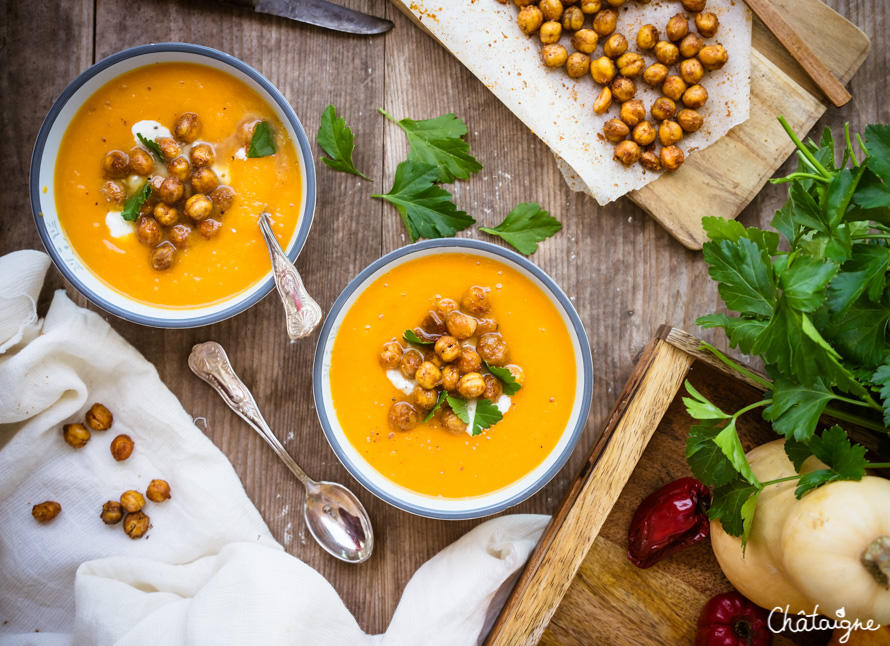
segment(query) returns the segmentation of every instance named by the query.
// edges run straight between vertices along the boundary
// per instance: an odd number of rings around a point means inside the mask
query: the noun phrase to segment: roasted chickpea
[[[85,418],[86,423],[92,430],[101,431],[107,430],[112,426],[113,420],[113,416],[107,407],[100,403],[94,403],[86,413]]]
[[[105,524],[110,525],[120,522],[122,518],[122,508],[120,503],[116,501],[108,501],[103,504],[102,510],[100,517]]]
[[[459,311],[454,310],[446,316],[446,325],[449,335],[459,340],[464,340],[473,336],[477,325],[477,321]]]
[[[32,515],[37,521],[42,523],[50,521],[56,518],[61,511],[61,506],[58,502],[52,501],[47,501],[37,504],[32,507]]]
[[[621,103],[631,100],[635,96],[636,90],[636,86],[634,82],[628,78],[623,76],[617,76],[612,82],[610,88],[614,99]]]
[[[617,68],[614,62],[609,58],[604,56],[593,61],[590,68],[590,72],[593,80],[601,85],[605,85],[611,82],[617,73]],[[611,91],[610,93],[610,101],[611,99]]]
[[[174,205],[182,199],[184,191],[183,184],[180,180],[175,177],[171,176],[164,179],[158,192],[160,200],[169,205]]]
[[[679,142],[683,137],[683,132],[679,124],[671,120],[664,120],[659,126],[658,133],[659,139],[663,146],[670,146]]]
[[[641,100],[631,100],[622,104],[620,110],[619,119],[632,128],[645,119],[646,115],[646,110]]]
[[[549,44],[542,47],[541,54],[544,64],[551,68],[555,68],[563,66],[567,62],[568,54],[566,48],[560,44]]]
[[[605,0],[608,5],[614,8],[618,8],[624,5],[626,1],[627,0]]]
[[[642,73],[646,66],[645,61],[642,56],[634,52],[626,52],[618,58],[616,62],[618,67],[619,74],[629,78],[635,78]]]
[[[562,33],[562,27],[560,23],[556,21],[550,21],[543,23],[539,31],[539,37],[542,43],[547,44],[552,44],[558,42]]]
[[[132,539],[138,539],[143,537],[148,530],[150,525],[150,517],[140,510],[136,512],[127,514],[124,518],[123,525],[125,533]]]
[[[84,425],[77,423],[67,424],[63,426],[63,437],[66,443],[77,449],[83,448],[89,441],[91,437],[90,431]]]
[[[610,9],[604,9],[597,13],[594,17],[592,26],[594,31],[601,36],[607,36],[611,34],[616,30],[618,17],[616,12]]]
[[[434,389],[425,389],[419,386],[416,386],[412,394],[412,398],[415,406],[423,410],[428,411],[435,407],[438,399],[438,392]]]
[[[477,372],[473,372],[465,375],[459,381],[457,390],[460,395],[467,399],[475,398],[482,394],[485,390],[486,386],[485,382],[481,374]]]
[[[602,0],[581,0],[580,4],[580,8],[583,13],[587,15],[591,15],[597,13],[602,7]]]
[[[717,34],[719,26],[719,21],[716,15],[711,12],[706,12],[697,14],[695,20],[696,27],[700,35],[705,38],[710,38]]]
[[[153,203],[153,201],[159,199],[158,195],[160,192],[161,187],[166,178],[160,175],[152,175],[148,180],[148,182],[152,187],[150,196],[146,202],[149,203]]]
[[[643,147],[651,145],[654,141],[657,135],[656,130],[649,121],[642,121],[633,128],[632,135],[633,140],[640,146]]]
[[[121,179],[126,177],[130,174],[129,159],[128,155],[122,151],[117,150],[113,150],[105,154],[103,161],[104,172],[107,177],[113,179]]]
[[[703,118],[699,113],[691,109],[683,109],[677,114],[676,119],[681,128],[686,132],[696,132],[703,126]]]
[[[544,19],[543,14],[540,8],[534,5],[528,5],[521,9],[517,19],[520,30],[529,35],[535,33],[541,26]]]
[[[618,119],[610,119],[604,124],[603,133],[607,140],[613,143],[617,143],[625,139],[630,133],[629,127],[622,121]]]
[[[485,383],[485,389],[481,397],[492,402],[497,402],[503,393],[503,386],[499,379],[498,379],[491,374],[486,374],[482,376]]]
[[[388,415],[388,423],[391,429],[395,431],[409,431],[416,427],[419,421],[419,415],[416,409],[408,402],[396,402],[392,406]]]
[[[612,158],[626,166],[631,166],[639,160],[642,152],[639,145],[635,141],[629,140],[624,140],[617,145]]]
[[[137,221],[136,230],[136,234],[139,241],[147,246],[154,247],[161,241],[162,236],[162,232],[158,223],[153,217],[147,216],[141,216]]]
[[[150,258],[150,264],[153,269],[157,271],[165,271],[171,267],[175,258],[176,248],[170,242],[164,242],[155,248],[152,252]]]
[[[680,76],[687,85],[693,85],[698,83],[702,78],[704,74],[704,69],[698,59],[694,58],[690,58],[681,62],[680,67]]]
[[[186,112],[179,115],[174,122],[172,133],[175,138],[180,141],[186,143],[193,143],[197,138],[200,131],[200,122],[197,114],[192,112]]]
[[[210,192],[208,196],[213,204],[215,213],[220,216],[226,213],[232,206],[235,196],[234,190],[228,186],[218,186],[218,187]]]
[[[403,352],[402,346],[396,341],[391,341],[384,344],[378,359],[381,366],[386,369],[394,369],[399,368]]]
[[[698,54],[698,58],[705,70],[714,71],[721,69],[728,61],[728,53],[722,45],[718,44],[704,46]]]
[[[441,370],[445,366],[445,362],[435,353],[434,349],[427,349],[424,353],[424,361],[432,363],[436,367]]]
[[[638,30],[636,41],[638,47],[643,50],[650,50],[654,48],[658,41],[659,37],[659,31],[653,24],[645,24]]]
[[[122,434],[113,439],[110,446],[111,453],[116,461],[123,461],[129,458],[134,448],[134,442],[128,435]]]
[[[683,38],[678,47],[680,54],[685,58],[691,58],[697,56],[703,45],[703,39],[697,34],[690,33]]]
[[[188,244],[188,240],[192,230],[188,225],[182,224],[177,224],[172,227],[168,233],[169,240],[176,248],[181,249],[185,248]]]
[[[514,364],[506,366],[517,383],[522,386],[524,382],[524,373],[520,367]]]
[[[657,171],[661,170],[661,163],[658,155],[652,151],[645,151],[640,158],[640,163],[646,170],[653,171]]]
[[[563,11],[563,3],[559,0],[540,0],[539,5],[538,5],[543,15],[545,21],[557,21],[561,18]]]
[[[561,18],[561,23],[564,30],[573,32],[581,29],[584,22],[584,15],[578,7],[570,6],[565,9]]]
[[[208,218],[201,221],[198,227],[199,234],[206,239],[210,239],[216,236],[219,232],[222,226],[220,222],[212,218]]]
[[[679,48],[674,44],[667,41],[659,41],[654,48],[654,53],[658,61],[663,64],[669,66],[675,64],[679,57]]]
[[[676,102],[680,100],[687,88],[686,84],[681,77],[674,75],[669,75],[665,80],[662,86],[662,93],[670,99]]]
[[[115,204],[122,204],[126,199],[126,193],[122,185],[118,181],[109,180],[103,184],[103,186],[100,191],[108,202]]]
[[[178,210],[174,207],[168,205],[160,201],[154,208],[153,213],[154,218],[160,225],[168,227],[175,225],[178,221]]]
[[[676,104],[670,99],[666,97],[659,97],[653,104],[650,110],[653,117],[656,121],[660,121],[673,118],[676,112]]]
[[[706,5],[706,0],[681,0],[681,4],[685,10],[693,13],[697,13],[703,11]]]
[[[423,362],[423,357],[419,351],[413,348],[410,348],[404,352],[401,359],[399,368],[402,376],[408,379],[414,378],[415,375],[419,367]]]
[[[446,365],[441,372],[442,386],[445,391],[451,392],[456,390],[461,376],[457,367],[450,365]]]
[[[461,305],[464,310],[475,316],[480,316],[489,312],[491,308],[488,289],[480,286],[472,286],[464,294],[461,301]]]
[[[682,150],[676,146],[668,146],[662,148],[660,152],[660,161],[663,168],[669,171],[676,171],[683,163],[685,158]]]
[[[418,367],[414,376],[420,387],[429,390],[435,389],[441,378],[441,371],[432,362],[424,361]]]
[[[585,54],[591,54],[596,50],[599,37],[596,32],[590,29],[581,29],[574,34],[571,39],[571,43],[574,49]]]
[[[464,375],[473,372],[479,372],[482,367],[482,361],[478,353],[471,347],[465,345],[462,349],[460,357],[455,363],[461,375]]]
[[[198,193],[208,194],[218,187],[219,181],[216,174],[210,167],[195,168],[191,173],[190,178],[192,188]]]
[[[689,32],[688,19],[682,14],[677,14],[670,18],[666,27],[666,33],[668,40],[676,42],[682,40]]]
[[[189,157],[192,165],[196,168],[205,167],[212,165],[215,159],[215,152],[213,147],[207,143],[201,143],[194,145],[189,153]]]
[[[141,176],[149,176],[154,170],[154,161],[150,153],[140,146],[135,146],[130,150],[129,157],[129,167],[131,172]]]
[[[188,160],[184,157],[177,157],[170,160],[167,164],[167,171],[168,175],[176,178],[181,182],[185,182],[188,178],[190,167]]]
[[[478,320],[476,331],[476,334],[481,336],[481,335],[498,331],[498,324],[496,320],[492,318],[483,318]]]
[[[661,85],[668,75],[669,71],[666,65],[659,63],[655,63],[646,68],[642,75],[645,82],[652,86],[656,86]]]
[[[134,490],[128,490],[121,495],[120,502],[123,509],[130,513],[136,512],[143,508],[145,504],[145,500],[141,493]]]
[[[162,155],[165,160],[169,161],[181,155],[181,147],[173,138],[167,137],[161,137],[156,140],[161,150]]]
[[[199,222],[209,217],[213,211],[213,203],[206,195],[198,193],[190,197],[186,202],[183,210],[186,216],[195,222]]]
[[[159,479],[154,479],[150,481],[146,491],[145,497],[151,501],[157,503],[163,502],[171,498],[171,492],[169,484],[165,480]]]
[[[708,94],[705,88],[701,85],[696,85],[691,86],[683,93],[682,98],[683,103],[687,108],[698,109],[704,106],[707,102],[708,98]]]
[[[627,38],[622,34],[618,33],[614,33],[607,38],[603,45],[603,51],[605,55],[611,58],[617,58],[626,52],[628,45]]]
[[[446,363],[450,363],[457,360],[461,355],[461,347],[458,340],[452,336],[441,336],[436,342],[434,346],[434,350],[439,357]]]
[[[458,434],[465,432],[468,425],[460,419],[451,409],[445,409],[441,411],[440,419],[443,427],[453,433]]]
[[[538,0],[514,0],[515,5],[521,8],[522,7],[532,4]]]
[[[612,99],[611,90],[605,85],[598,96],[593,105],[593,109],[596,114],[604,114],[611,107]]]
[[[509,361],[509,349],[506,342],[500,334],[493,333],[480,336],[477,346],[477,351],[481,359],[487,361],[490,365],[499,366],[506,365]]]
[[[590,66],[590,57],[587,55],[580,52],[576,52],[568,56],[566,63],[566,71],[569,76],[573,78],[579,78],[588,73]]]

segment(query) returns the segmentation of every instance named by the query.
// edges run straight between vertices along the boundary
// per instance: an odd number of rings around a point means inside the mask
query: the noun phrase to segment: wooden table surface
[[[313,146],[322,110],[332,102],[356,132],[356,164],[376,180],[370,184],[318,165],[318,206],[312,231],[297,264],[312,294],[326,309],[355,274],[381,255],[409,242],[395,208],[369,195],[389,191],[395,166],[406,156],[407,144],[400,130],[377,113],[378,106],[399,117],[426,118],[452,111],[468,123],[471,150],[486,167],[476,177],[454,185],[455,202],[485,226],[495,226],[518,201],[537,201],[563,222],[563,231],[543,244],[532,259],[562,286],[580,313],[591,343],[595,376],[593,406],[587,428],[567,467],[538,494],[512,512],[551,513],[589,448],[639,353],[661,322],[696,332],[694,319],[719,307],[719,298],[700,253],[685,249],[626,198],[604,208],[567,188],[548,149],[459,63],[385,0],[337,0],[344,5],[393,20],[396,28],[383,37],[363,38],[340,34],[203,0],[59,0],[39,2],[3,2],[0,18],[0,255],[22,248],[43,249],[32,221],[28,193],[28,166],[37,131],[52,102],[78,73],[102,58],[129,46],[162,41],[190,42],[219,48],[257,68],[282,90],[302,120]],[[238,317],[211,327],[178,331],[148,329],[107,316],[113,326],[155,364],[163,380],[193,416],[207,418],[206,433],[231,460],[248,493],[277,538],[289,552],[313,565],[333,584],[366,632],[384,632],[406,582],[419,565],[480,521],[448,522],[416,518],[376,500],[351,478],[332,453],[317,422],[312,400],[310,370],[316,338],[291,345],[285,336],[278,298],[273,295]],[[314,477],[344,482],[359,493],[372,516],[379,543],[374,558],[359,567],[340,564],[317,547],[304,528],[301,515],[302,489],[265,444],[186,368],[190,346],[210,338],[223,344],[285,446]],[[863,29],[872,39],[872,52],[850,85],[853,101],[841,110],[831,108],[816,129],[851,122],[854,133],[871,122],[890,122],[888,95],[890,4],[882,0],[829,0],[831,6]],[[767,224],[784,199],[786,187],[767,185],[739,219],[745,224]],[[86,304],[53,268],[47,285],[66,288],[79,304]],[[461,235],[485,237],[474,230]]]

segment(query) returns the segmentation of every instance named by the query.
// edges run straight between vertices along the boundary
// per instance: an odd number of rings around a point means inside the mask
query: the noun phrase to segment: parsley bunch
[[[771,222],[776,231],[766,231],[710,216],[702,221],[710,238],[702,251],[725,305],[737,315],[711,314],[696,321],[703,328],[724,328],[732,347],[762,358],[771,380],[763,379],[706,345],[717,357],[767,388],[764,399],[729,415],[707,400],[687,382],[686,411],[700,423],[691,428],[686,450],[688,464],[698,479],[715,488],[710,517],[720,519],[726,532],[748,541],[758,495],[770,482],[760,482],[749,467],[735,428],[738,417],[757,408],[777,433],[786,437],[785,451],[797,470],[813,454],[829,467],[789,479],[797,480],[796,497],[834,480],[860,480],[868,467],[890,467],[866,462],[865,447],[852,443],[838,425],[817,434],[821,414],[885,434],[890,433],[890,342],[887,331],[890,320],[890,125],[868,125],[864,140],[857,134],[860,156],[854,151],[848,124],[845,128],[841,162],[837,164],[834,137],[827,127],[819,142],[801,142],[781,116],[780,122],[797,147],[798,171],[772,182],[789,184],[789,199]]]

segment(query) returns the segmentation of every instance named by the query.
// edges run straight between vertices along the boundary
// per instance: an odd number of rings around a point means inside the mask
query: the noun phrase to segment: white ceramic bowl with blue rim
[[[293,109],[281,93],[260,73],[245,63],[223,52],[197,45],[174,43],[163,43],[135,47],[119,52],[93,65],[74,80],[54,103],[39,132],[32,157],[30,172],[30,193],[35,222],[44,245],[57,267],[76,289],[97,306],[124,319],[143,325],[166,328],[188,328],[216,323],[244,311],[267,295],[274,287],[271,268],[267,275],[245,291],[219,303],[186,309],[162,308],[134,300],[107,285],[86,267],[71,247],[60,225],[55,203],[54,176],[59,146],[71,120],[87,99],[105,84],[130,71],[156,63],[181,62],[201,64],[230,74],[247,85],[270,105],[285,128],[296,149],[303,190],[299,212],[299,223],[284,249],[291,261],[296,260],[308,236],[315,210],[316,182],[313,157],[305,132]]]
[[[398,508],[420,516],[443,519],[463,519],[484,517],[504,510],[525,500],[543,488],[565,464],[585,427],[592,400],[593,371],[590,348],[582,322],[567,296],[545,272],[519,254],[487,242],[467,239],[444,239],[425,241],[404,247],[387,254],[367,267],[350,282],[332,306],[321,332],[316,350],[313,371],[313,392],[317,413],[327,439],[339,459],[351,474],[374,495]],[[555,447],[535,469],[508,487],[486,495],[459,499],[448,499],[419,494],[395,483],[378,472],[349,441],[343,431],[333,406],[330,384],[331,355],[336,335],[347,312],[363,291],[383,275],[402,263],[425,256],[451,253],[468,254],[496,260],[511,267],[527,278],[547,295],[560,314],[572,341],[576,368],[576,388],[573,408],[567,425]]]

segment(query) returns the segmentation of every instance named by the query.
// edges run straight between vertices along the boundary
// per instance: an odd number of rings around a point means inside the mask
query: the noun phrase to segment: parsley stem
[[[793,173],[785,177],[773,179],[769,180],[771,184],[777,184],[788,183],[798,179],[809,179],[825,183],[830,183],[830,180],[820,175],[809,173]]]
[[[800,473],[799,475],[785,477],[764,482],[761,483],[764,488],[769,485],[776,484],[789,481],[798,480],[803,477]]]
[[[869,398],[870,399],[866,401],[862,400],[857,400],[848,398],[841,396],[835,395],[834,399],[838,401],[844,402],[849,404],[854,405],[862,406],[882,411],[883,407],[878,404]]]
[[[867,464],[867,468],[879,469],[883,469],[890,468],[890,462],[886,462],[888,463],[869,463]]]
[[[847,121],[844,126],[844,130],[846,146],[849,156],[854,166],[858,168],[860,165],[855,155],[852,145],[850,134],[850,125]]]
[[[699,350],[704,349],[710,352],[723,362],[738,372],[746,376],[766,388],[770,388],[773,383],[746,369],[736,362],[730,359],[715,347],[703,341],[699,347]]]
[[[853,238],[858,240],[865,239],[890,239],[890,235],[886,234],[865,234],[853,236]]]
[[[743,408],[738,411],[733,415],[733,419],[736,419],[747,412],[754,410],[757,408],[770,405],[772,403],[772,399],[766,399],[754,403],[747,406]]]
[[[843,421],[876,431],[882,432],[886,434],[890,433],[890,429],[878,423],[863,417],[834,408],[830,406],[826,406],[824,410],[824,414],[839,420]]]
[[[801,141],[794,132],[784,117],[780,115],[778,119],[780,123],[801,153],[805,156],[812,166],[822,175],[827,178],[831,178],[831,174],[821,165],[812,153]]]
[[[871,157],[862,139],[860,134],[857,133],[856,138],[860,148],[867,157]]]

